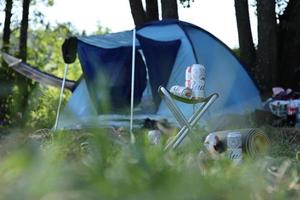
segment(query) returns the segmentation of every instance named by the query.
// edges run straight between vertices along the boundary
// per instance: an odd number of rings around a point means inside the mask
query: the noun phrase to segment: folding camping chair
[[[193,131],[193,128],[197,123],[203,115],[207,109],[211,106],[218,97],[219,96],[217,93],[213,93],[213,94],[205,98],[195,99],[187,99],[173,94],[165,88],[161,86],[160,86],[158,90],[158,91],[160,95],[165,101],[167,106],[170,110],[178,122],[181,128],[180,130],[174,138],[168,142],[165,148],[165,150],[174,149],[181,143],[188,133]],[[191,119],[187,120],[176,104],[174,100],[185,103],[194,105],[198,104],[202,104],[200,106],[194,113],[190,118]]]

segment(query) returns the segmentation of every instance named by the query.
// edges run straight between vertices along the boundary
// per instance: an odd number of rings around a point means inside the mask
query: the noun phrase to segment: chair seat
[[[196,104],[205,102],[209,101],[209,100],[214,94],[211,95],[207,97],[203,98],[197,98],[191,97],[193,98],[188,98],[176,95],[176,94],[171,93],[168,89],[164,88],[169,94],[172,98],[178,101],[188,104]],[[158,91],[159,91],[160,96],[162,96],[161,86],[160,86]]]

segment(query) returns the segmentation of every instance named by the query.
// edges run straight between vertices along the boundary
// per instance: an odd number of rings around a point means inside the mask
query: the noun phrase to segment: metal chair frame
[[[175,149],[180,145],[183,140],[188,134],[188,133],[193,131],[193,129],[203,115],[207,110],[215,101],[218,97],[219,96],[217,93],[213,93],[213,94],[205,98],[193,99],[194,98],[189,99],[178,96],[171,93],[165,88],[161,86],[160,86],[158,90],[159,93],[163,100],[165,100],[166,104],[178,122],[181,128],[180,130],[173,139],[168,142],[165,147],[165,150]],[[188,120],[186,118],[176,104],[174,100],[185,103],[194,105],[198,104],[202,104],[200,106]]]

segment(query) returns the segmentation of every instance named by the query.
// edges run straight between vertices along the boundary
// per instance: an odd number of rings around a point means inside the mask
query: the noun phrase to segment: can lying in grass
[[[227,136],[227,154],[229,159],[233,160],[233,162],[237,164],[241,163],[242,159],[242,137],[240,132],[229,132]]]
[[[242,148],[243,158],[245,154],[245,156],[249,156],[251,158],[255,158],[262,155],[266,155],[269,151],[270,147],[270,141],[268,135],[261,130],[259,129],[255,129],[249,128],[251,129],[246,129],[228,130],[213,132],[220,140],[221,142],[224,146],[224,151],[232,147],[228,146],[227,137],[230,133],[237,132],[241,133]]]
[[[150,130],[148,133],[148,137],[150,145],[151,144],[156,145],[160,142],[161,136],[161,132],[158,130]]]

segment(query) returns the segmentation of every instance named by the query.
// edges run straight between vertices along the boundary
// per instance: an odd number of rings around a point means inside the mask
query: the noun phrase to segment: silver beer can
[[[172,86],[170,90],[171,93],[178,96],[186,98],[190,98],[192,95],[192,90],[189,88],[181,86],[175,85],[177,86]]]
[[[198,81],[203,80],[204,82],[206,74],[205,67],[203,65],[199,64],[193,64],[191,68],[191,75],[192,81]]]
[[[148,136],[149,142],[150,144],[155,145],[159,144],[161,137],[161,132],[158,130],[151,130],[148,132]]]
[[[192,97],[196,99],[199,98],[204,98],[205,96],[205,81],[203,80],[195,81],[193,80],[191,85],[192,91]]]
[[[232,161],[236,164],[239,164],[242,160],[242,136],[240,132],[232,132],[227,135],[227,154],[229,159],[234,160]]]

